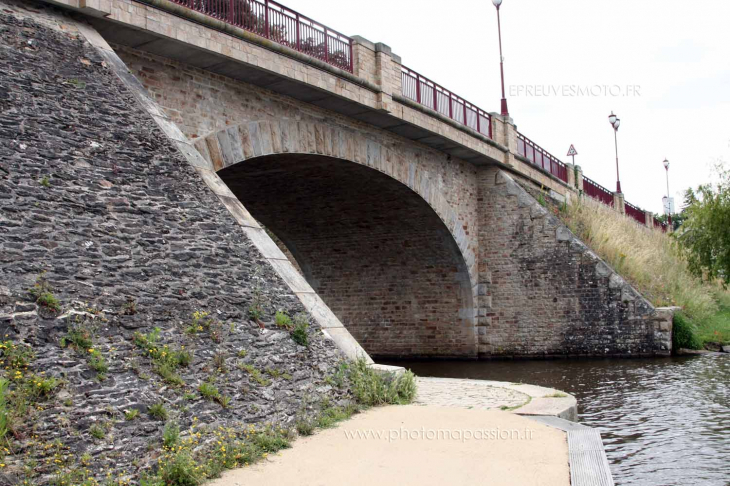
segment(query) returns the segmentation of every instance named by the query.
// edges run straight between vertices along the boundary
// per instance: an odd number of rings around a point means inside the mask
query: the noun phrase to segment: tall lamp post
[[[612,112],[609,117],[609,121],[614,129],[615,141],[616,159],[617,181],[617,193],[620,194],[622,193],[621,189],[619,173],[618,153],[617,144],[617,132],[620,125],[620,119]]]
[[[663,163],[666,171],[667,189],[667,206],[668,222],[668,226],[671,230],[672,225],[671,212],[671,201],[669,187],[669,181],[668,172],[670,164],[666,157]]]
[[[500,5],[501,6],[503,0],[492,0],[492,2],[495,6],[497,10],[498,26],[499,43],[500,55],[500,62],[501,84],[502,89],[501,112],[501,116],[509,116],[508,108],[505,93],[505,89],[504,76],[502,47],[501,34]]]

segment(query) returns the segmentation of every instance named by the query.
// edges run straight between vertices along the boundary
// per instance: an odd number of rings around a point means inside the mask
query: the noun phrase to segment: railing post
[[[432,87],[433,88],[434,96],[433,95],[434,101],[434,110],[437,112],[439,112],[438,105],[438,98],[436,86],[434,83]]]
[[[448,94],[449,102],[449,118],[453,119],[453,100],[452,93],[449,92]]]
[[[467,110],[466,101],[463,102],[463,107],[464,119],[463,124],[468,127],[467,112]]]
[[[235,25],[234,14],[234,0],[230,0],[229,3],[229,22],[230,24]]]
[[[297,51],[301,51],[300,24],[301,26],[299,15],[297,12],[295,22],[296,20],[296,45]],[[350,58],[352,61],[352,50],[351,41],[350,44]]]
[[[264,14],[265,20],[264,33],[264,37],[269,38],[270,38],[269,23],[269,9],[268,0],[264,0],[265,13]]]
[[[576,164],[575,169],[575,186],[579,191],[583,191],[584,189],[583,174],[582,168]]]
[[[480,125],[481,112],[480,114],[478,107],[476,110],[476,122],[477,132],[481,134]]]
[[[625,207],[625,201],[623,193],[619,193],[615,192],[613,193],[614,203],[614,209],[620,213],[622,214],[626,214]]]
[[[416,87],[416,100],[420,105],[421,101],[421,85],[420,76],[416,75],[415,77]]]
[[[648,228],[653,229],[654,227],[654,217],[652,212],[644,210],[645,220],[645,224]]]
[[[354,72],[353,61],[354,63],[353,54],[353,50],[352,41],[350,38],[348,41],[349,46],[350,62],[350,72]]]
[[[325,56],[325,62],[329,63],[329,58],[328,39],[328,34],[327,29],[325,26],[324,32],[324,36]]]

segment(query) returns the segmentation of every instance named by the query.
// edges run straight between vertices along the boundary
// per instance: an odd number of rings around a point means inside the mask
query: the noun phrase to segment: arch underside
[[[293,154],[277,154],[251,158],[220,170],[218,174],[255,218],[274,234],[313,288],[358,341],[372,356],[460,356],[476,356],[472,287],[468,268],[452,235],[439,217],[424,199],[403,184],[383,173],[353,162],[319,155]]]

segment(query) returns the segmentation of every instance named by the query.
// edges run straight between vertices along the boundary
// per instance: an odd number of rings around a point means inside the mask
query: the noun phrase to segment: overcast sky
[[[575,159],[587,176],[614,191],[616,178],[613,132],[607,118],[612,110],[622,119],[618,139],[622,189],[630,203],[660,213],[666,186],[663,158],[670,159],[670,191],[679,205],[684,188],[710,181],[711,165],[718,159],[730,159],[730,0],[504,0],[501,8],[506,82],[510,113],[521,132],[565,162],[571,142],[580,154]],[[487,111],[500,111],[499,63],[496,12],[490,0],[377,0],[338,2],[331,0],[281,0],[283,4],[347,35],[360,35],[372,41],[387,43],[406,65]],[[573,86],[590,92],[579,96],[569,96]]]

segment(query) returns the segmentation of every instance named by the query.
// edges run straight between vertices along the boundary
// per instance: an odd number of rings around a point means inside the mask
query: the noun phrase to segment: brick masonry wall
[[[506,173],[494,168],[480,170],[480,268],[479,307],[489,309],[478,321],[479,356],[586,356],[597,355],[630,356],[668,354],[671,347],[671,315],[655,309],[627,283],[574,236],[556,217],[543,207]]]
[[[419,173],[430,182],[430,190],[444,199],[457,221],[446,220],[446,211],[438,212],[456,236],[463,231],[466,247],[476,251],[476,167],[406,139],[368,125],[254,86],[132,49],[116,46],[117,52],[155,99],[192,141],[236,125],[250,122],[289,121],[310,126],[317,125],[348,133],[355,133],[363,140],[375,141],[393,155],[400,181],[406,183],[411,172]]]
[[[460,253],[447,229],[426,202],[402,184],[379,172],[356,164],[325,157],[288,154],[255,158],[220,171],[219,175],[254,216],[269,230],[276,235],[309,283],[369,354],[376,356],[440,356],[475,357],[476,349],[471,288],[468,272]]]

